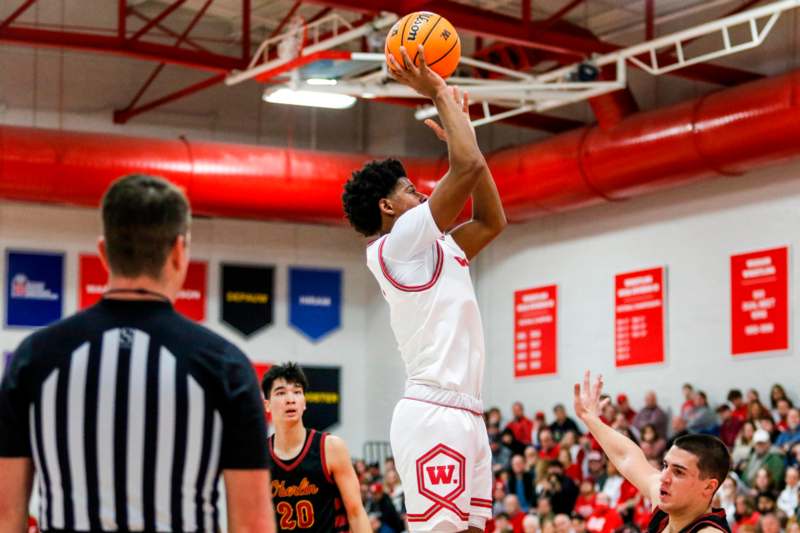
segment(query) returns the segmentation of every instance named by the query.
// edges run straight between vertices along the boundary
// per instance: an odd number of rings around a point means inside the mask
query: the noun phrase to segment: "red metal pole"
[[[248,63],[251,53],[251,0],[243,0],[242,7],[242,60]]]
[[[127,0],[118,0],[118,18],[117,29],[118,37],[120,41],[124,41],[126,37],[127,4]]]
[[[137,31],[128,41],[131,42],[138,40],[141,36],[145,34],[157,24],[163,20],[182,5],[187,0],[178,0],[169,6],[161,13],[157,17],[153,19],[142,28]]]
[[[23,4],[3,21],[0,25],[0,31],[7,27],[15,20],[34,4],[38,0],[26,0]]]
[[[170,36],[178,38],[181,35],[176,32],[161,24],[156,24],[155,28]],[[210,52],[209,50],[191,39],[187,38],[183,42],[197,49],[206,52]],[[146,22],[152,21],[151,19],[138,11],[134,8],[130,8],[130,14]]]
[[[543,22],[544,28],[548,28],[560,20],[573,9],[585,1],[586,0],[572,0],[572,1],[553,14],[549,17]]]
[[[522,10],[521,16],[523,23],[526,28],[530,28],[531,14],[531,0],[522,0],[521,7],[521,12]]]
[[[655,15],[655,11],[654,0],[645,0],[645,39],[649,41],[650,40],[654,39],[655,35],[654,20]]]

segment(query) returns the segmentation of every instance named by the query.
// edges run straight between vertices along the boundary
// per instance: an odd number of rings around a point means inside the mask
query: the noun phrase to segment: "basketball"
[[[402,66],[403,62],[399,47],[404,46],[410,58],[414,61],[414,65],[419,65],[418,48],[420,44],[424,45],[425,61],[429,67],[445,79],[455,71],[461,56],[461,46],[459,37],[455,29],[449,21],[437,14],[425,11],[420,11],[408,14],[396,22],[389,32],[386,39],[385,52],[387,56],[391,54]]]

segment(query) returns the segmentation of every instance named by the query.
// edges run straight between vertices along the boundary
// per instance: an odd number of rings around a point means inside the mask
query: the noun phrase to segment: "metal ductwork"
[[[541,142],[490,153],[488,158],[510,220],[520,222],[539,215],[631,197],[714,175],[738,175],[756,167],[800,154],[800,106],[798,102],[799,71],[777,77],[756,81],[667,108],[633,114],[606,128],[583,128],[555,136]],[[111,179],[133,171],[165,176],[186,188],[196,214],[226,217],[336,223],[344,220],[340,204],[341,184],[371,156],[320,152],[178,140],[173,141],[99,134],[0,126],[0,199],[95,206]],[[446,169],[446,161],[404,159],[408,170],[422,190],[427,190]]]

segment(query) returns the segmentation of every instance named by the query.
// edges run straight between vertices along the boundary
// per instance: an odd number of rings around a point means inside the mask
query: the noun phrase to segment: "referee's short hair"
[[[102,215],[105,243],[110,268],[115,274],[127,277],[147,276],[158,279],[172,247],[179,236],[188,234],[191,214],[188,200],[181,190],[165,179],[141,174],[135,174],[123,177],[114,182],[105,193],[102,200]]]
[[[272,366],[264,376],[262,380],[262,391],[266,399],[270,398],[271,391],[273,383],[278,379],[283,379],[289,384],[299,385],[305,393],[309,386],[308,380],[300,366],[293,362]]]

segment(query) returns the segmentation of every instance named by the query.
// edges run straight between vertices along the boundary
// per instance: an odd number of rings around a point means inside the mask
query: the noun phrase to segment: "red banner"
[[[615,360],[618,367],[657,363],[663,363],[665,348],[664,338],[665,322],[665,308],[664,267],[657,268],[615,275]]]
[[[193,261],[189,265],[186,279],[175,303],[175,309],[194,321],[202,322],[205,318],[207,262]],[[92,305],[100,300],[107,287],[108,275],[98,256],[86,254],[80,254],[79,259],[79,308],[83,309]]]
[[[516,378],[535,375],[555,374],[557,370],[557,285],[550,285],[541,287],[515,291],[514,296],[514,374]]]
[[[738,355],[789,349],[788,275],[788,247],[778,248],[731,256],[731,350],[733,355]]]

